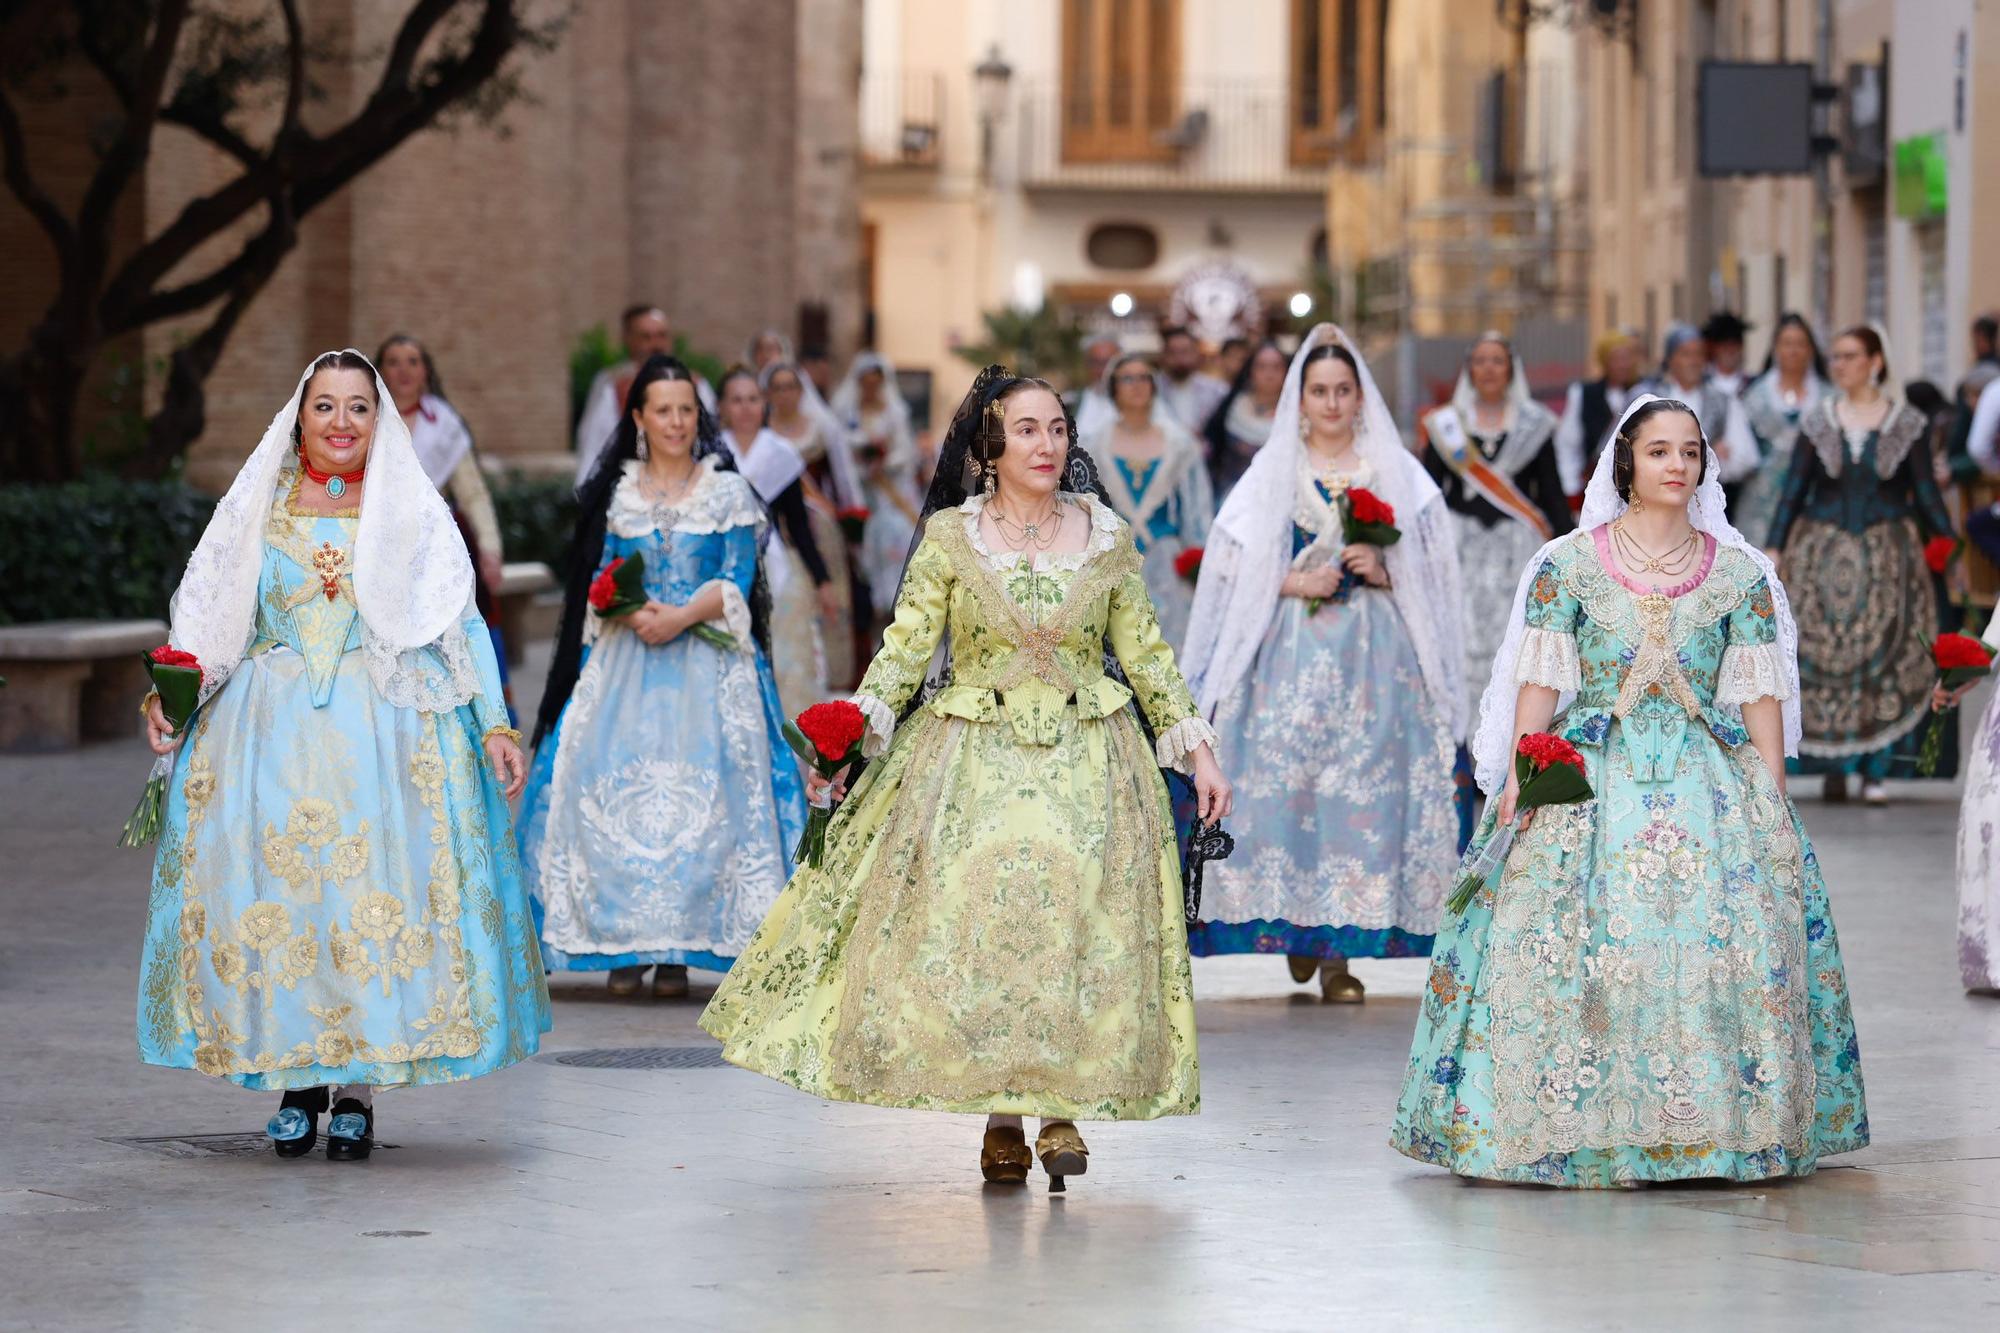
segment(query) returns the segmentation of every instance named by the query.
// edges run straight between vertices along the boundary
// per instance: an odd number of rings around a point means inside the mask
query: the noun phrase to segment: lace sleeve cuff
[[[1777,643],[1759,644],[1731,644],[1725,648],[1720,665],[1716,698],[1717,705],[1741,706],[1767,697],[1782,702],[1792,697],[1793,692],[1782,649]]]
[[[1192,772],[1190,758],[1192,752],[1204,744],[1215,746],[1218,740],[1217,733],[1207,721],[1198,715],[1190,715],[1158,735],[1156,747],[1156,761],[1161,768],[1170,768],[1189,777]]]
[[[724,610],[721,623],[707,622],[729,633],[736,641],[742,651],[751,651],[754,642],[752,615],[747,602],[737,584],[728,580],[715,580],[710,586],[720,587]]]
[[[893,712],[883,700],[867,694],[857,694],[851,700],[861,711],[867,723],[867,732],[862,739],[862,754],[864,759],[874,759],[887,750],[894,733],[896,720]]]
[[[1524,628],[1514,674],[1516,683],[1537,685],[1563,692],[1575,692],[1581,685],[1580,667],[1575,636],[1567,632],[1530,627]]]

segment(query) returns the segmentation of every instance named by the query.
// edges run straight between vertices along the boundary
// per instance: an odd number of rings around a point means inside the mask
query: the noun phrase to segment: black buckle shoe
[[[372,1108],[353,1098],[343,1098],[333,1106],[333,1116],[328,1125],[326,1157],[331,1161],[355,1161],[367,1159],[372,1151]]]
[[[309,1154],[317,1143],[317,1116],[327,1110],[328,1092],[324,1086],[289,1090],[283,1094],[279,1111],[267,1124],[266,1132],[272,1140],[275,1154],[283,1158],[297,1158]]]

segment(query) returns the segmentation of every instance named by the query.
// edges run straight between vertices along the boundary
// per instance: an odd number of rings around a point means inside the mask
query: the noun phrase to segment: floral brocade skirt
[[[1968,990],[2000,990],[2000,692],[1994,693],[1974,733],[1969,751],[1957,838],[1958,947],[1963,983]]]
[[[1088,1119],[1145,1119],[1199,1110],[1194,1014],[1169,801],[1150,749],[1129,711],[1072,723],[1054,746],[1026,745],[1005,721],[975,722],[923,709],[903,724],[888,752],[867,769],[833,819],[820,868],[801,867],[700,1019],[732,1062],[818,1096],[895,1107]]]
[[[1235,854],[1207,869],[1202,921],[1188,933],[1197,955],[1262,952],[1332,957],[1398,957],[1425,954],[1459,860],[1461,789],[1454,776],[1456,750],[1448,724],[1431,704],[1409,636],[1388,593],[1360,587],[1344,602],[1327,601],[1310,617],[1303,599],[1283,598],[1246,680],[1217,710],[1218,751],[1235,780],[1235,808],[1228,825],[1237,842]]]
[[[152,883],[138,1005],[138,1045],[146,1063],[189,1068],[259,1090],[360,1083],[382,1086],[457,1081],[493,1071],[533,1055],[550,1020],[543,970],[504,798],[492,779],[469,707],[433,714],[390,705],[378,695],[357,651],[343,659],[325,707],[315,707],[300,654],[279,648],[247,659],[200,712],[175,761]]]
[[[1584,750],[1596,800],[1541,809],[1468,910],[1440,926],[1394,1124],[1391,1145],[1411,1157],[1468,1177],[1600,1189],[1636,1181],[1719,1177],[1739,1181],[1808,1174],[1823,1155],[1859,1149],[1869,1138],[1860,1061],[1840,951],[1819,866],[1801,823],[1751,746],[1728,747],[1692,730],[1670,781],[1640,784],[1617,727],[1602,746]],[[1495,816],[1487,814],[1475,843],[1491,835]]]

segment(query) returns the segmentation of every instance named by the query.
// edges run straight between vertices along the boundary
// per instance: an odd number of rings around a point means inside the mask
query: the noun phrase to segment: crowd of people
[[[1082,1174],[1090,1153],[1075,1122],[1194,1114],[1200,1092],[1189,954],[1277,953],[1330,1003],[1365,1001],[1348,959],[1429,955],[1430,973],[1391,1137],[1399,1151],[1473,1177],[1573,1186],[1802,1174],[1869,1139],[1858,1052],[1825,885],[1786,781],[1823,774],[1825,799],[1888,800],[1887,778],[1912,774],[1923,722],[1964,695],[1938,686],[1931,642],[1957,620],[1937,539],[1995,541],[2000,509],[1952,510],[2000,460],[2000,380],[1988,321],[1979,366],[1951,401],[1898,382],[1879,331],[1779,321],[1761,375],[1745,375],[1741,319],[1669,327],[1652,377],[1634,334],[1597,342],[1598,371],[1546,407],[1506,336],[1472,339],[1449,397],[1402,430],[1356,342],[1327,324],[1299,339],[1205,348],[1177,327],[1141,348],[1097,339],[1075,392],[995,366],[982,372],[932,447],[883,356],[862,352],[839,382],[768,329],[712,385],[674,356],[666,314],[638,304],[622,320],[628,358],[589,386],[575,434],[578,517],[551,664],[524,750],[491,617],[502,539],[473,438],[419,338],[317,357],[218,507],[174,599],[172,646],[201,662],[201,702],[190,721],[145,704],[154,750],[174,756],[139,989],[142,1056],[283,1095],[269,1130],[277,1155],[327,1154],[368,1156],[375,1088],[467,1078],[527,1058],[551,1023],[546,973],[603,971],[612,995],[687,996],[690,967],[726,974],[700,1019],[730,1061],[827,1098],[986,1115],[980,1171],[996,1183]],[[2000,706],[1970,750],[1960,864],[1965,984],[2000,986],[2000,864],[1992,863]],[[798,717],[829,699],[850,703],[857,764],[803,764]],[[1522,788],[1547,761],[1578,766],[1590,799],[1530,809]],[[1226,822],[1236,845],[1189,895],[1185,849]]]

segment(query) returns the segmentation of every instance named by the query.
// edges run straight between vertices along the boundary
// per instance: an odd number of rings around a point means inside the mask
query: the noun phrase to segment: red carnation
[[[1960,543],[1958,539],[1950,536],[1939,536],[1929,540],[1924,549],[1924,561],[1934,575],[1942,575],[1951,561],[1959,553]]]
[[[853,749],[866,733],[866,720],[858,706],[848,701],[831,701],[813,705],[802,712],[796,720],[797,726],[824,760],[836,763],[847,762]]]
[[[612,560],[607,567],[594,578],[589,587],[588,600],[593,609],[602,612],[611,607],[617,599],[619,591],[615,583],[615,575],[624,563],[624,558],[620,557]]]
[[[1932,652],[1934,663],[1941,672],[1965,668],[1984,669],[1991,666],[1993,655],[1980,640],[1962,634],[1946,633],[1938,636],[1934,643]]]
[[[1194,582],[1198,576],[1204,553],[1204,547],[1194,546],[1183,549],[1174,559],[1173,566],[1175,572],[1181,579]]]
[[[1391,526],[1395,525],[1395,516],[1393,508],[1370,491],[1362,488],[1351,488],[1346,493],[1351,519],[1358,524],[1376,524]]]
[[[1524,735],[1517,745],[1517,753],[1528,758],[1538,774],[1554,764],[1566,764],[1581,770],[1584,766],[1582,756],[1571,743],[1556,735],[1544,732]]]
[[[193,654],[173,648],[168,645],[162,645],[150,651],[149,660],[156,665],[165,666],[190,668],[199,673],[202,669],[198,660]]]

